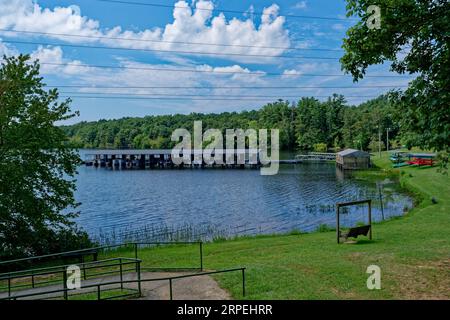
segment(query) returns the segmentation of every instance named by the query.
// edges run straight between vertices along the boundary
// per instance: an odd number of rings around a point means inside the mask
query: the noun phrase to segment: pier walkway
[[[234,150],[234,154],[229,154],[224,150],[219,150],[223,157],[223,164],[208,164],[201,160],[196,159],[202,159],[203,150],[192,150],[190,155],[191,159],[191,163],[187,164],[177,165],[172,161],[172,149],[167,149],[105,149],[101,150],[90,150],[85,153],[85,158],[84,163],[88,166],[103,167],[115,169],[154,169],[190,167],[196,167],[205,168],[209,167],[226,168],[261,168],[260,151],[255,149],[242,149]],[[314,162],[335,161],[337,155],[333,153],[317,153],[313,152],[306,154],[299,154],[293,159],[272,160],[272,162],[280,164],[297,164],[305,162]],[[210,157],[215,156],[214,151]]]
[[[327,153],[309,152],[311,153],[304,154],[300,154],[295,157],[295,159],[301,162],[308,161],[316,162],[331,161],[335,161],[336,159],[336,154],[334,153]]]

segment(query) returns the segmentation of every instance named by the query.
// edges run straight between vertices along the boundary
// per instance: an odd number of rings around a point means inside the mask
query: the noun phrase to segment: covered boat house
[[[345,170],[366,169],[370,167],[370,154],[366,152],[354,149],[346,149],[336,154],[336,166],[340,168]]]

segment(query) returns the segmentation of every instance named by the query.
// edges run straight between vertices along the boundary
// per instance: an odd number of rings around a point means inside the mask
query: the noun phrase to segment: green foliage
[[[219,114],[206,114],[192,113],[188,115],[183,115],[179,114],[173,115],[149,116],[142,118],[124,118],[117,120],[102,120],[94,122],[83,122],[70,126],[63,126],[61,127],[72,140],[75,136],[82,141],[84,148],[164,148],[171,148],[176,144],[170,140],[172,132],[178,128],[185,128],[192,132],[194,121],[203,121],[203,130],[211,128],[221,129],[224,135],[227,128],[239,128],[246,129],[251,127],[257,129],[258,112],[254,111],[245,111],[240,113],[233,112],[231,113],[227,112]]]
[[[378,141],[380,140],[376,137],[373,137],[369,144],[369,149],[373,152],[378,152],[381,148],[381,151],[385,150],[385,143],[382,141]]]
[[[445,152],[439,152],[437,156],[439,164],[440,164],[439,172],[440,172],[447,175],[448,173],[449,155],[449,153]]]
[[[324,143],[319,143],[314,145],[314,151],[317,152],[327,152],[327,145]]]
[[[258,127],[266,129],[280,129],[280,147],[283,149],[292,149],[295,145],[295,129],[294,125],[295,113],[295,108],[290,106],[288,102],[285,102],[280,100],[280,101],[274,103],[270,103],[263,107],[259,112],[259,118]]]
[[[69,107],[70,100],[59,103],[57,89],[46,91],[39,75],[39,67],[37,63],[29,63],[29,56],[5,58],[0,68],[0,81],[1,85],[0,96],[0,257],[4,258],[47,253],[89,244],[86,234],[77,230],[72,220],[76,215],[75,209],[77,205],[73,196],[75,186],[73,178],[80,159],[67,140],[63,130],[55,125],[55,122],[68,119],[74,116]],[[77,138],[73,137],[72,142],[76,142]]]
[[[324,151],[331,149],[337,150],[347,147],[367,149],[373,136],[378,136],[378,130],[381,131],[383,144],[386,138],[386,131],[389,127],[389,136],[391,140],[400,139],[398,135],[399,129],[394,123],[393,117],[394,111],[390,100],[385,96],[364,103],[357,107],[346,105],[344,96],[334,95],[322,103],[314,98],[303,98],[294,106],[285,101],[279,101],[267,104],[257,111],[244,111],[239,113],[203,114],[149,116],[142,118],[125,118],[117,120],[90,122],[82,122],[75,125],[62,127],[74,145],[78,147],[91,148],[121,148],[158,149],[173,148],[174,142],[170,141],[170,134],[177,128],[186,128],[192,132],[193,121],[202,120],[204,131],[211,128],[220,129],[224,135],[226,129],[280,129],[280,145],[282,149],[294,149]]]
[[[297,141],[298,145],[301,150],[312,150],[314,144],[322,142],[326,138],[320,128],[325,125],[323,108],[321,103],[316,98],[303,98],[298,102],[297,109],[297,117],[296,121],[297,131]]]
[[[450,104],[450,48],[449,44],[450,2],[446,0],[429,1],[425,0],[380,0],[375,3],[371,0],[347,0],[347,16],[355,15],[361,17],[361,21],[347,31],[347,38],[343,40],[346,53],[341,60],[343,69],[353,75],[355,82],[363,78],[369,66],[391,60],[391,69],[399,73],[418,74],[417,78],[410,83],[408,89],[404,92],[392,92],[392,99],[396,105],[396,113],[407,147],[416,146],[426,149],[449,151],[450,141],[450,114],[447,109]],[[381,29],[370,29],[365,25],[368,17],[367,11],[368,5],[377,4],[381,10]]]
[[[381,133],[381,141],[386,141],[387,130],[389,130],[390,141],[396,139],[398,135],[399,129],[397,125],[393,119],[394,107],[388,97],[384,96],[381,96],[377,98],[361,104],[354,112],[346,115],[343,133],[343,137],[345,145],[351,145],[355,148],[360,149],[367,149],[374,135],[378,138],[379,133]]]
[[[342,129],[344,122],[344,110],[347,108],[344,97],[340,95],[334,95],[326,101],[322,103],[314,98],[303,98],[298,103],[296,125],[297,123],[297,141],[300,149],[307,150],[312,150],[317,143],[324,143],[328,148],[342,145]]]

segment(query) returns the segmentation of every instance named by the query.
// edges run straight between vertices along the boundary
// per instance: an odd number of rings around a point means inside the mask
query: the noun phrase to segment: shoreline
[[[450,299],[450,241],[448,234],[450,227],[450,204],[447,195],[450,191],[450,178],[436,172],[437,167],[427,169],[407,168],[391,169],[383,164],[383,159],[373,159],[378,168],[361,171],[360,176],[375,174],[380,177],[397,176],[399,184],[415,197],[414,207],[402,216],[375,223],[373,240],[360,239],[356,244],[336,244],[334,232],[327,230],[308,233],[295,232],[273,235],[244,236],[233,239],[205,243],[204,261],[207,269],[218,269],[232,267],[247,267],[249,280],[248,299]],[[149,249],[142,253],[144,264],[162,262],[181,263],[186,252],[184,248],[164,248],[157,251]],[[382,271],[382,290],[368,290],[366,286],[366,267],[373,264],[379,265]],[[241,298],[239,290],[233,284],[232,277],[225,276],[216,278],[221,287],[229,291],[236,300]],[[436,198],[437,204],[432,204],[431,197]]]

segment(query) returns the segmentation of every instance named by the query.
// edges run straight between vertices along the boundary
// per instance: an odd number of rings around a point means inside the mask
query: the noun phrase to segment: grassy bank
[[[374,156],[374,162],[381,170],[373,170],[363,173],[371,175],[382,173],[399,175],[401,184],[410,191],[419,195],[422,200],[416,207],[403,217],[376,224],[373,230],[374,241],[361,241],[357,244],[336,244],[334,231],[309,234],[256,237],[204,244],[204,264],[207,269],[218,269],[245,266],[247,270],[247,298],[254,299],[349,299],[450,298],[450,198],[450,178],[436,172],[436,168],[402,168],[398,170],[391,170],[386,153],[381,160]],[[170,247],[144,250],[141,254],[145,266],[183,264],[187,258],[185,248]],[[382,289],[370,291],[366,286],[366,267],[372,264],[380,265],[382,272]],[[241,298],[239,282],[240,278],[238,273],[224,275],[217,278],[221,286],[230,291],[235,298]],[[437,199],[437,204],[432,204],[431,197]]]

